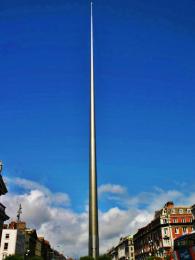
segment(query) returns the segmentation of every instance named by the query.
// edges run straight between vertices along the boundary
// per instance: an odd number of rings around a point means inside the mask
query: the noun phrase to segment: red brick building
[[[173,250],[174,243],[174,239],[184,234],[193,232],[192,218],[191,207],[183,206],[175,206],[173,202],[167,202],[163,208],[155,212],[154,219],[146,226],[138,230],[138,231],[134,236],[135,258],[137,260],[142,260],[147,259],[148,256],[156,256],[163,257],[172,254]]]

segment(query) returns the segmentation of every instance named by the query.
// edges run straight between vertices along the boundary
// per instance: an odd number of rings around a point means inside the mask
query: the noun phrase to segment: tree
[[[30,257],[30,260],[43,260],[43,258],[39,256],[34,256]]]
[[[111,260],[111,257],[109,255],[103,254],[105,255],[100,255],[98,258],[98,260]]]
[[[23,256],[15,255],[10,255],[6,257],[5,260],[24,260]]]
[[[94,258],[90,256],[84,256],[80,257],[80,260],[94,260]]]
[[[111,257],[105,254],[104,255],[100,255],[97,259],[98,260],[111,260]],[[84,256],[79,258],[81,259],[79,260],[94,260],[94,258],[89,256]]]

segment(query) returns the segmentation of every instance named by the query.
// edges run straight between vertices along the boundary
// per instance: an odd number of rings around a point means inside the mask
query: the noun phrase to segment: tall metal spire
[[[94,81],[94,62],[93,39],[93,4],[91,1],[91,76],[90,99],[90,158],[90,162],[89,185],[89,256],[92,256],[95,260],[99,255],[99,248],[98,215],[98,209],[97,188],[97,184],[96,161],[96,142],[95,119],[95,104]]]

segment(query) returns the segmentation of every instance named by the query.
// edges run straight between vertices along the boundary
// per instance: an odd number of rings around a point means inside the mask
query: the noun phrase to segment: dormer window
[[[179,214],[183,214],[183,209],[179,209]]]

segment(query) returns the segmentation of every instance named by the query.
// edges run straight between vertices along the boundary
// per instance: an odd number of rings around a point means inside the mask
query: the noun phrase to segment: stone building
[[[134,260],[134,252],[133,237],[131,236],[127,236],[125,237],[121,237],[119,242],[116,246],[111,248],[108,252],[107,254],[111,256],[112,260]]]
[[[172,254],[173,250],[174,243],[174,239],[182,235],[187,233],[191,233],[193,229],[192,222],[192,218],[191,207],[183,206],[175,206],[173,202],[167,202],[163,208],[155,212],[154,218],[149,224],[144,227],[139,229],[137,233],[134,236],[135,260],[142,260],[147,259],[148,256],[155,256],[164,257]]]

